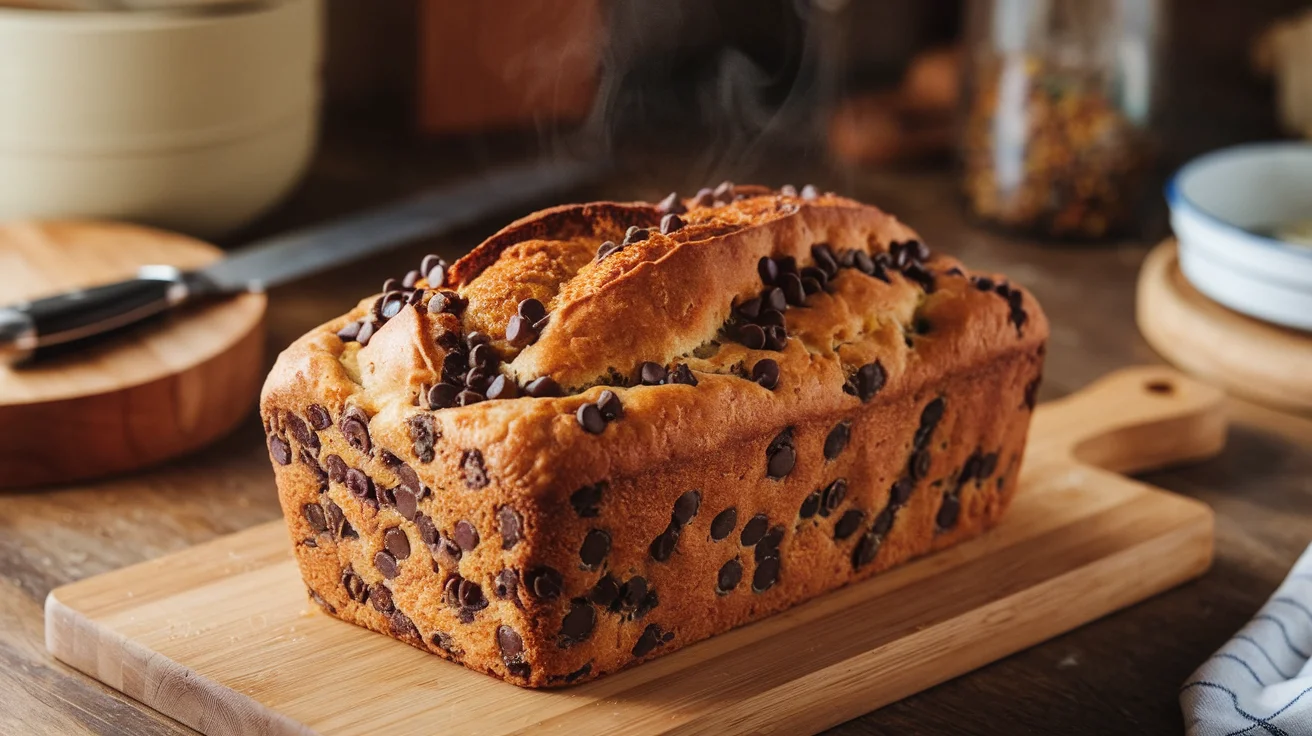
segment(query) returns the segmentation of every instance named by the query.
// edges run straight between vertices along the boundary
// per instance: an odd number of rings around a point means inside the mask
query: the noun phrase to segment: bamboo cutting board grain
[[[551,692],[521,689],[324,615],[306,599],[282,522],[270,523],[159,559],[53,590],[46,602],[46,646],[58,659],[206,734],[484,734],[559,733],[658,734],[699,732],[813,733],[974,669],[1195,577],[1208,569],[1212,550],[1212,513],[1205,505],[1117,475],[1216,454],[1225,440],[1220,392],[1163,367],[1123,370],[1066,399],[1041,406],[1036,413],[1016,503],[1000,525],[982,537],[816,599],[804,605],[595,682]]]

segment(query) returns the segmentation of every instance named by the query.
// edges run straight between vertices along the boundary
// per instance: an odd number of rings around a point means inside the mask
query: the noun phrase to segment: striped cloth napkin
[[[1180,700],[1189,736],[1297,736],[1312,733],[1312,621],[1312,546],[1308,547],[1295,564],[1290,574],[1256,616],[1191,676],[1180,692]]]

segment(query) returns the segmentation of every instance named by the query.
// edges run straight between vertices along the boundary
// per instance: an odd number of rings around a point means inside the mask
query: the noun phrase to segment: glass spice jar
[[[1093,239],[1123,231],[1132,223],[1143,195],[1152,156],[1150,125],[1155,99],[1153,78],[1163,0],[971,0],[967,4],[967,66],[964,90],[965,118],[961,148],[966,202],[974,216],[1006,227],[1059,238]]]

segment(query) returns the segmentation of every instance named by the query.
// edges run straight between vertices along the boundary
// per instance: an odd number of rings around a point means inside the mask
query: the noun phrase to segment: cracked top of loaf
[[[1032,296],[994,275],[969,273],[956,259],[929,250],[914,231],[876,207],[806,188],[803,192],[727,185],[686,200],[672,195],[658,204],[604,202],[549,208],[514,222],[450,266],[433,257],[348,313],[305,335],[281,355],[261,399],[267,407],[328,404],[333,417],[354,410],[389,447],[413,450],[411,461],[444,463],[468,489],[495,483],[508,491],[565,494],[602,478],[643,472],[653,464],[711,452],[729,435],[769,434],[812,415],[836,414],[877,394],[930,383],[1045,340],[1048,324]]]

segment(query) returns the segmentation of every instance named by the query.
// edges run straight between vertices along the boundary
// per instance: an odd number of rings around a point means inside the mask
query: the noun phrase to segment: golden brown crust
[[[916,254],[914,232],[876,208],[830,195],[805,198],[740,187],[747,196],[706,206],[685,202],[684,227],[660,234],[660,207],[604,203],[551,209],[508,226],[451,267],[444,286],[468,302],[461,314],[428,312],[428,283],[362,346],[335,335],[380,308],[374,298],[303,337],[282,353],[265,387],[262,406],[282,502],[306,584],[337,615],[522,685],[551,686],[591,678],[725,630],[979,532],[997,520],[1011,497],[1047,333],[1044,315],[1029,295],[995,277],[968,275],[954,258]],[[784,310],[788,338],[780,350],[753,349],[741,306],[763,292],[760,259],[793,257],[804,268],[826,260],[817,243],[848,265],[828,267],[827,285]],[[429,410],[427,392],[468,355],[461,343],[471,330],[485,333],[504,361],[495,371],[522,386],[544,375],[559,381],[565,396],[493,400]],[[549,315],[533,343],[516,347],[505,334],[521,300],[541,301]],[[697,384],[638,385],[642,362],[687,367]],[[609,392],[617,397],[623,413],[589,433],[576,415]],[[804,514],[809,499],[842,478],[847,491],[829,516]],[[743,527],[758,513],[781,538],[743,546]],[[732,505],[738,514],[728,539],[712,539],[711,521]],[[772,389],[752,381],[752,370],[765,359],[777,362],[779,379]],[[622,243],[630,226],[651,229],[602,259],[594,257],[603,240]],[[826,456],[826,440],[845,421],[851,440],[833,459]],[[717,580],[733,559],[742,578],[729,592],[716,592]],[[607,575],[634,600],[606,601]],[[408,556],[378,558],[387,541]],[[691,490],[699,494],[696,514],[686,517]]]

